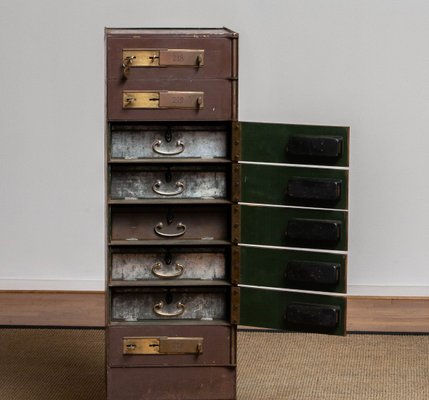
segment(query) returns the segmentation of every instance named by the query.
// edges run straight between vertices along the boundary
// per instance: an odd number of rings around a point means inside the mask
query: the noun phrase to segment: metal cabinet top
[[[238,37],[239,34],[227,28],[223,27],[224,28],[105,28],[105,33],[107,37],[112,36],[132,37],[139,36],[162,37],[169,37],[173,36],[180,37],[192,37],[196,38],[211,37]]]

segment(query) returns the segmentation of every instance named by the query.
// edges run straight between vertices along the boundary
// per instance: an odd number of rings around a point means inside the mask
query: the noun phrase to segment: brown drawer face
[[[193,158],[204,159],[229,158],[228,148],[229,146],[229,136],[230,127],[227,125],[212,124],[200,125],[169,125],[111,124],[110,129],[110,160],[122,160],[137,159],[148,160]]]
[[[199,240],[203,239],[208,240],[229,240],[229,208],[222,206],[199,206],[185,205],[183,206],[166,206],[162,207],[154,206],[127,206],[115,207],[111,212],[111,240],[127,240],[131,241],[136,240],[158,240],[162,241],[174,239],[179,240]]]
[[[236,391],[235,381],[236,377],[236,372],[234,368],[228,367],[188,367],[184,368],[166,367],[161,370],[159,367],[147,368],[108,368],[107,375],[107,395],[109,400],[134,400],[138,399],[153,400],[170,400],[174,399],[191,400],[231,400],[235,399]]]
[[[200,120],[208,121],[231,120],[233,107],[232,100],[232,81],[214,79],[208,80],[177,80],[134,81],[108,81],[108,93],[107,116],[109,120],[144,121],[174,121],[191,120],[196,121]]]
[[[228,198],[229,175],[226,166],[175,166],[171,167],[169,166],[126,167],[112,166],[110,173],[110,199],[224,199]]]
[[[231,364],[231,343],[234,333],[232,328],[228,326],[191,326],[167,325],[152,326],[127,327],[115,326],[108,328],[109,366],[136,366],[169,365],[194,365]]]
[[[133,322],[153,320],[197,320],[201,321],[224,320],[228,318],[228,306],[229,296],[227,287],[215,287],[213,288],[171,288],[167,289],[157,288],[113,288],[111,294],[111,320],[115,322]]]
[[[140,280],[145,281],[168,281],[172,279],[179,280],[218,281],[227,279],[226,266],[228,255],[225,248],[149,248],[139,252],[129,250],[111,253],[111,272],[110,281],[127,282]]]
[[[176,79],[196,79],[219,78],[228,78],[232,76],[232,41],[228,38],[147,38],[141,37],[139,38],[108,38],[107,45],[108,58],[107,63],[107,79],[112,80],[170,79],[173,75]]]

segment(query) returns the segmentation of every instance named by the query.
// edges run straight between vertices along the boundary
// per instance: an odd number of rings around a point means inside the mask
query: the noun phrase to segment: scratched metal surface
[[[172,319],[189,320],[223,320],[227,318],[226,308],[227,302],[225,290],[214,290],[209,292],[182,290],[170,291],[171,297],[170,299],[167,291],[141,291],[125,290],[112,292],[112,308],[111,313],[113,321],[126,321],[130,322],[144,320]],[[163,305],[160,311],[172,315],[170,316],[161,316],[154,312],[154,306],[162,301]],[[178,303],[184,304],[184,311],[181,315],[177,315],[179,310]]]
[[[118,280],[128,281],[137,280],[163,280],[152,272],[152,268],[158,263],[162,266],[159,270],[155,269],[155,272],[167,275],[173,275],[177,273],[176,264],[183,266],[183,273],[174,279],[218,280],[225,280],[225,255],[222,253],[206,252],[198,253],[172,253],[170,265],[166,264],[164,253],[151,253],[122,253],[112,254],[112,265],[111,280]]]
[[[133,126],[132,128],[125,127],[122,129],[117,128],[111,134],[111,157],[120,159],[157,158],[226,158],[228,145],[227,132],[226,128],[222,126],[216,126],[208,128],[203,126],[187,128],[183,127],[171,128],[171,141],[166,141],[166,127],[152,126],[142,126],[141,128]],[[176,155],[162,155],[153,150],[152,146],[157,141],[161,141],[160,145],[155,148],[162,152],[173,153],[183,149],[182,152]],[[183,145],[178,144],[178,141],[182,141]]]
[[[166,169],[150,170],[151,169],[142,170],[113,170],[111,175],[110,196],[113,199],[140,198],[150,199],[153,198],[202,198],[225,199],[227,195],[226,173],[219,168],[211,171],[191,170],[187,168],[174,167],[171,171],[171,180],[167,183],[166,173]]]

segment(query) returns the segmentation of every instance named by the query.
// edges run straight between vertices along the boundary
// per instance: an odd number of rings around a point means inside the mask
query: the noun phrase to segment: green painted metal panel
[[[281,291],[271,291],[269,290],[240,287],[240,324],[247,326],[308,332],[316,332],[341,335],[345,335],[346,298],[338,296],[333,296],[319,295],[304,293]],[[321,327],[298,325],[288,322],[287,317],[289,305],[300,305],[336,307],[338,310],[338,324],[334,327]]]
[[[327,292],[333,292],[346,293],[346,270],[347,256],[338,254],[302,251],[297,251],[285,249],[277,249],[246,247],[240,247],[240,283],[247,285],[297,289],[310,290],[317,290]],[[288,280],[286,274],[288,265],[294,262],[318,262],[335,264],[339,265],[338,283],[334,285],[330,284],[313,284],[292,282]]]
[[[251,164],[241,164],[241,201],[251,203],[303,206],[329,208],[344,209],[348,209],[348,171],[344,170],[313,168],[274,166]],[[340,180],[340,191],[338,200],[318,200],[293,196],[287,192],[288,188],[288,183],[292,182],[296,178],[302,178],[306,179],[315,178],[324,181]]]
[[[321,126],[284,124],[273,124],[263,123],[241,122],[241,160],[246,161],[284,163],[330,165],[347,167],[349,164],[349,127],[343,127]],[[299,157],[288,155],[286,149],[289,143],[291,137],[298,137],[332,137],[341,138],[341,152],[340,156],[335,158],[319,157],[307,157],[303,156]]]
[[[305,248],[340,250],[342,251],[347,250],[347,212],[341,211],[318,210],[291,208],[240,205],[241,219],[241,243],[248,244]],[[339,236],[339,240],[335,242],[305,241],[292,239],[286,233],[291,228],[291,224],[298,220],[300,222],[304,220],[337,222],[341,224]]]

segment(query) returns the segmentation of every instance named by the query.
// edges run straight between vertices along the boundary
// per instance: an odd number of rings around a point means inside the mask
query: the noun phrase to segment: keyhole
[[[159,347],[159,344],[153,343],[154,344],[149,344],[149,347]]]
[[[172,257],[170,252],[168,250],[165,255],[164,260],[166,265],[170,265],[172,261]]]
[[[171,182],[172,178],[171,170],[170,167],[168,167],[166,172],[165,175],[165,180],[167,183]]]
[[[168,290],[166,294],[165,299],[166,304],[171,304],[173,300],[173,297],[170,290]]]
[[[171,127],[167,127],[167,129],[165,133],[165,141],[167,142],[171,142],[172,138],[172,136]]]
[[[170,225],[171,225],[174,219],[174,216],[171,210],[172,209],[168,209],[167,215],[166,220],[167,218],[167,224]]]

